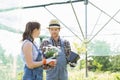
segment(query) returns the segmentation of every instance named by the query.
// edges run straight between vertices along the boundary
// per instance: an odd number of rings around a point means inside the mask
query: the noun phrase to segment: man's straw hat
[[[53,28],[61,28],[60,25],[59,21],[55,19],[52,19],[49,24],[49,25],[48,29]]]

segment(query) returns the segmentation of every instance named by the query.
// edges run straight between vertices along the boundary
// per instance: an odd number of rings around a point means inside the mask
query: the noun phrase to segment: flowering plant
[[[51,45],[49,45],[43,48],[44,50],[44,55],[46,59],[51,58],[52,59],[56,59],[58,55],[59,50],[60,49],[56,47]]]

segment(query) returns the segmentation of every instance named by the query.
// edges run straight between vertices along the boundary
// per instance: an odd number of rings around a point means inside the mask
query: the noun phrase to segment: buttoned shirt
[[[63,40],[59,37],[58,41],[56,41],[52,38],[48,39],[50,40],[45,40],[41,43],[40,47],[42,51],[43,49],[43,47],[50,45],[50,44],[54,46],[59,47],[61,47],[61,41],[64,41],[64,48],[66,56],[69,56],[71,49],[69,41],[65,40]],[[52,43],[52,44],[50,42],[51,39]]]

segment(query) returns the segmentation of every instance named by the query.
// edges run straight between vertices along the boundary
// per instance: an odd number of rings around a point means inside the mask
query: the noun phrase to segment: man
[[[60,38],[59,33],[61,29],[61,27],[58,21],[54,19],[50,21],[48,29],[50,33],[51,37],[47,40],[45,40],[42,42],[40,47],[41,49],[46,46],[50,44],[59,48],[60,48],[60,51],[58,55],[59,55],[57,58],[57,63],[55,67],[47,70],[46,73],[46,79],[49,80],[68,80],[67,64],[67,60],[66,57],[70,54],[71,48],[70,47],[70,43],[66,40],[61,39],[61,36]]]

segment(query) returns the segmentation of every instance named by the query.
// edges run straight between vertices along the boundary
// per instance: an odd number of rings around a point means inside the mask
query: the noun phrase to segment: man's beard
[[[60,36],[57,34],[53,34],[52,37],[56,38],[56,37]]]

